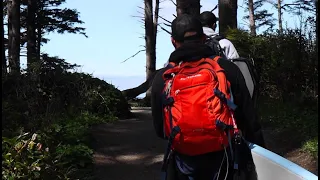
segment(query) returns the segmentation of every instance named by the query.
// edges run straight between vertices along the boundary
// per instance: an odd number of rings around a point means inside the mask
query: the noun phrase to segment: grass
[[[288,134],[288,138],[293,137],[297,138],[297,143],[301,143],[300,145],[302,150],[311,154],[316,158],[318,158],[318,109],[317,105],[312,106],[308,105],[308,106],[302,103],[298,104],[293,102],[283,103],[278,100],[262,98],[260,101],[259,108],[260,120],[264,128],[265,127],[269,127],[273,128],[277,132],[292,132],[292,135]]]
[[[310,153],[313,157],[318,158],[318,138],[314,138],[314,139],[309,140],[304,143],[302,148],[303,150],[304,151]]]

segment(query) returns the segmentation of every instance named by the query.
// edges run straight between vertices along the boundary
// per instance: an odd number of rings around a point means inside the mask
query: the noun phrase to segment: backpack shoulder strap
[[[222,57],[218,56],[213,56],[215,57],[207,58],[206,60],[207,64],[208,62],[214,70],[216,74],[216,78],[217,78],[219,84],[217,89],[214,90],[216,95],[222,95],[222,96],[220,97],[224,98],[224,96],[224,95],[228,94],[230,94],[230,99],[225,99],[228,107],[233,110],[235,110],[237,107],[234,103],[233,97],[231,89],[231,85],[229,81],[227,80],[224,69],[219,65],[218,60]]]
[[[206,44],[215,52],[216,52],[217,55],[221,56],[225,55],[224,54],[219,42],[221,39],[225,39],[223,38],[225,37],[219,35],[212,37],[208,37],[207,41],[206,39]]]
[[[209,64],[212,69],[217,73],[221,71],[223,71],[223,70],[218,63],[218,60],[222,57],[218,56],[210,56],[212,57],[204,58],[204,59],[202,63],[206,63]]]

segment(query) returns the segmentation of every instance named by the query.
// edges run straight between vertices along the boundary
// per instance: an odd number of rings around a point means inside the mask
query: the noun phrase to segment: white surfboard
[[[250,143],[249,142],[249,146],[252,152],[255,165],[256,165],[256,169],[258,176],[258,180],[318,180],[318,176],[315,175],[307,170],[296,164],[272,152],[257,145]]]

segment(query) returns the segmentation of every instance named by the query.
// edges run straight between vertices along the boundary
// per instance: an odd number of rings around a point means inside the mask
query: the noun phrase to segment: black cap
[[[202,27],[202,25],[199,19],[193,16],[187,14],[183,14],[179,16],[172,21],[171,29],[172,33],[172,38],[180,42],[183,42],[187,40],[194,40],[198,39],[202,36],[204,35]],[[188,32],[195,32],[195,34],[190,36],[186,36],[187,31]]]
[[[214,15],[215,14],[209,11],[205,11],[201,13],[200,16],[200,20],[203,26],[212,26],[213,24],[217,22],[217,17]]]

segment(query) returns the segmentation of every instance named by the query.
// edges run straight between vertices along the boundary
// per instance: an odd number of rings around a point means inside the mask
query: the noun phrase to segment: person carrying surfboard
[[[239,147],[245,147],[244,143],[241,138],[242,137],[251,142],[264,147],[264,142],[260,124],[255,114],[252,101],[243,76],[239,69],[235,64],[216,55],[209,46],[205,45],[206,36],[203,31],[201,22],[197,18],[184,14],[176,18],[172,23],[172,36],[171,40],[175,50],[170,56],[168,65],[156,74],[152,85],[151,100],[151,104],[154,128],[157,134],[160,138],[168,140],[168,147],[165,153],[162,169],[164,179],[194,180],[233,179],[235,170],[243,167],[247,168],[247,164],[241,162],[242,158],[238,155],[245,149]],[[239,151],[233,150],[238,148]]]

